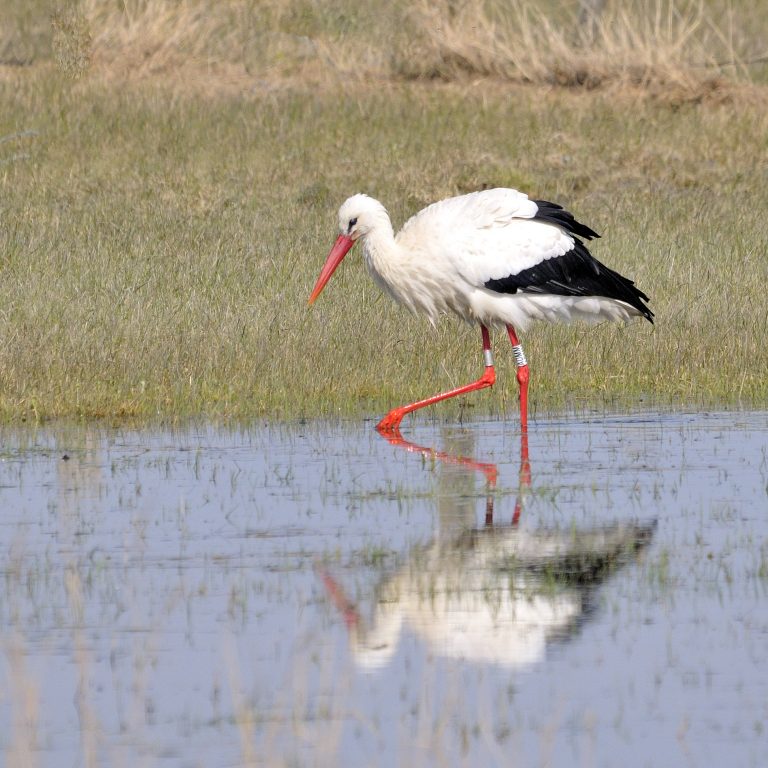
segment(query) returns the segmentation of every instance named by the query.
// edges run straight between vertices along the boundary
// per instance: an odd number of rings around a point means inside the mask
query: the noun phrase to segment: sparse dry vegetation
[[[178,88],[250,91],[266,84],[308,82],[333,86],[341,76],[347,82],[434,78],[449,81],[471,77],[495,78],[509,82],[584,88],[631,87],[666,97],[696,99],[750,82],[768,80],[768,9],[722,0],[659,0],[625,3],[614,0],[424,0],[383,4],[296,0],[232,0],[213,4],[199,0],[81,0],[52,6],[40,1],[18,5],[11,24],[0,35],[0,62],[10,66],[45,61],[51,54],[64,70],[80,75],[88,66],[92,78],[141,80],[157,77]]]
[[[104,72],[166,73],[185,65],[204,65],[221,74],[263,77],[298,75],[316,79],[324,76],[380,79],[494,77],[511,82],[578,87],[636,86],[679,98],[699,98],[751,79],[750,64],[761,63],[768,52],[768,45],[748,31],[751,15],[736,17],[730,6],[716,14],[711,3],[656,0],[650,3],[564,2],[535,3],[530,0],[442,0],[390,5],[389,10],[283,0],[264,3],[242,2],[221,3],[212,8],[209,3],[135,0],[119,10],[99,0],[84,0],[84,13],[95,33],[93,51]],[[380,26],[391,31],[384,37],[375,33]]]
[[[463,74],[499,77],[512,82],[591,88],[625,86],[642,88],[657,95],[678,98],[702,98],[711,92],[726,89],[737,80],[749,79],[749,45],[720,28],[702,3],[685,5],[659,0],[646,4],[604,3],[587,18],[572,11],[564,23],[562,14],[527,0],[490,3],[480,0],[425,2],[418,3],[413,13],[420,34],[409,56],[402,56],[404,74],[455,79]]]
[[[763,53],[768,47],[768,11],[738,12],[738,6],[653,4],[650,16],[609,2],[587,26],[579,20],[579,3],[505,4],[472,0],[415,5],[351,3],[131,0],[121,4],[86,0],[61,7],[20,3],[0,36],[0,339],[0,411],[5,418],[64,416],[295,416],[313,413],[377,414],[389,405],[473,378],[480,363],[475,335],[449,319],[435,333],[382,298],[351,258],[312,311],[305,300],[333,237],[336,206],[351,192],[366,191],[388,204],[396,225],[429,201],[479,188],[506,185],[562,202],[604,235],[594,254],[636,279],[652,300],[657,327],[535,328],[526,341],[533,366],[532,407],[543,409],[613,402],[764,402],[768,389],[766,270],[768,228],[763,217],[768,125]],[[491,394],[440,407],[441,415],[472,406],[504,411],[516,394],[511,360],[499,353],[500,383]]]

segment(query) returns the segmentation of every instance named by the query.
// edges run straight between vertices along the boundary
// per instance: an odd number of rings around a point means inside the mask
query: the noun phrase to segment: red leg
[[[517,367],[517,379],[519,384],[521,431],[527,432],[527,408],[529,373],[529,368],[520,342],[514,329],[511,325],[507,325],[507,329],[510,340],[513,346],[513,352]]]
[[[495,379],[495,372],[492,358],[489,333],[487,328],[481,324],[485,369],[483,375],[476,381],[464,386],[438,394],[420,401],[391,410],[377,425],[377,430],[381,433],[391,433],[398,429],[401,421],[406,414],[449,398],[494,385]]]

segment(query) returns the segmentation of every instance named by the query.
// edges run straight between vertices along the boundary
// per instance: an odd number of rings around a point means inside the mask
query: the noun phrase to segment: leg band
[[[519,368],[527,365],[527,361],[521,344],[517,344],[512,347],[513,353],[517,367]]]

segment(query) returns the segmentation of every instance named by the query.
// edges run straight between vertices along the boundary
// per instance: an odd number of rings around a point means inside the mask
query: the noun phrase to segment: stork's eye
[[[348,231],[351,231],[353,227],[357,224],[358,218],[356,217],[351,219],[350,218],[348,229]]]

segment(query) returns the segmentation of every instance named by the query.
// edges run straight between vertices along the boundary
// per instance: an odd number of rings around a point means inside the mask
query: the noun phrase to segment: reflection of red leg
[[[521,452],[520,475],[520,486],[527,488],[531,486],[531,470],[529,457],[528,440],[528,433],[521,434]]]
[[[519,384],[520,402],[520,412],[521,428],[522,432],[527,432],[527,407],[529,375],[529,368],[520,342],[514,329],[511,325],[507,325],[507,329],[510,340],[513,346],[513,351],[517,367],[517,379]]]
[[[355,606],[347,597],[342,587],[338,583],[325,569],[318,567],[316,570],[325,587],[330,598],[343,617],[347,626],[351,628],[359,624],[360,618],[357,610]]]
[[[381,435],[392,445],[449,464],[463,466],[483,473],[487,483],[485,525],[491,527],[494,523],[494,496],[498,475],[497,465],[490,462],[482,462],[466,456],[459,456],[411,442],[402,437],[398,428],[387,432],[380,430]],[[528,434],[525,430],[520,437],[520,453],[519,488],[511,523],[516,526],[521,515],[524,495],[531,485],[531,472],[528,443]],[[326,586],[342,612],[349,615],[345,610],[346,603],[338,598],[338,592],[333,592],[327,580]]]
[[[488,526],[493,525],[494,493],[496,487],[498,475],[498,469],[495,463],[478,461],[470,457],[454,455],[446,452],[416,444],[403,438],[399,430],[395,429],[386,433],[380,430],[381,435],[392,445],[401,447],[410,452],[417,453],[429,458],[435,459],[447,464],[460,466],[483,473],[487,482],[486,513],[485,521]]]
[[[404,406],[393,409],[378,423],[377,430],[382,434],[391,433],[398,429],[403,418],[406,414],[449,398],[464,394],[493,385],[495,381],[495,372],[492,359],[489,333],[487,328],[481,325],[485,367],[483,375],[476,381],[464,386],[456,388]]]
[[[493,495],[489,494],[486,500],[486,509],[485,518],[484,522],[486,527],[493,527],[494,505],[494,500]]]
[[[512,520],[514,526],[518,523],[522,511],[523,495],[530,488],[531,482],[531,471],[528,447],[528,435],[527,430],[521,433],[521,450],[519,480],[519,488]]]
[[[387,432],[380,431],[382,435],[391,445],[395,445],[413,453],[418,453],[426,457],[435,459],[444,463],[466,467],[483,473],[486,479],[489,490],[495,489],[498,475],[498,470],[496,464],[488,462],[481,462],[469,457],[455,455],[429,447],[419,445],[403,438],[398,428]]]

